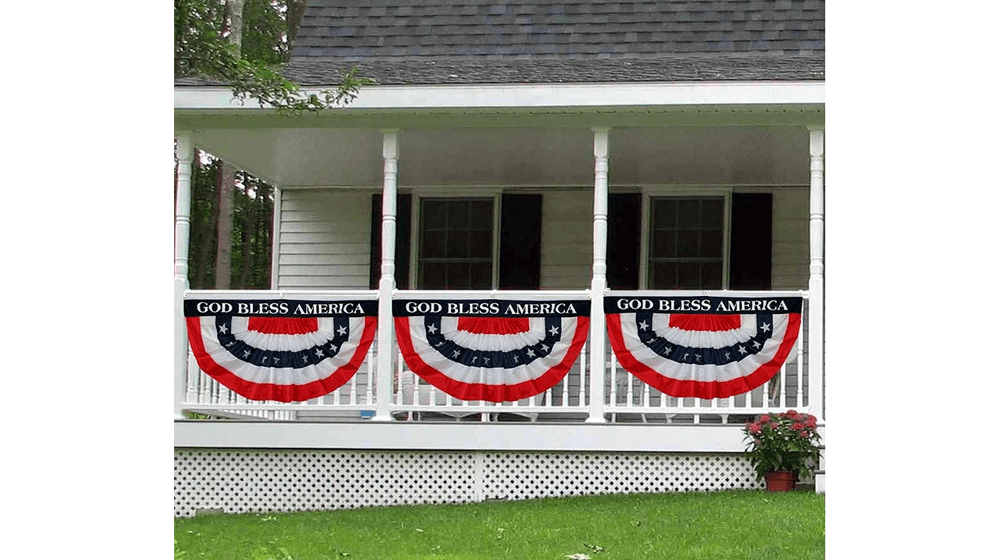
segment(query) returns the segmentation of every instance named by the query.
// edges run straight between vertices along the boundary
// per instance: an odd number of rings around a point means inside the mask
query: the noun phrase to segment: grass
[[[387,507],[336,511],[204,516],[175,520],[175,555],[185,560],[212,559],[288,560],[325,559],[425,559],[458,560],[491,558],[540,559],[590,558],[594,560],[668,558],[676,560],[697,559],[818,559],[824,557],[824,496],[805,491],[770,493],[759,491],[732,491],[713,493],[683,493],[595,496],[457,505]]]

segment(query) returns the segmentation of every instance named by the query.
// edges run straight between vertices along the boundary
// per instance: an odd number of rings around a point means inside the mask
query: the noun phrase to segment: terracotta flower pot
[[[794,490],[797,479],[797,473],[790,471],[778,471],[765,474],[765,479],[768,490],[774,492],[789,491]]]

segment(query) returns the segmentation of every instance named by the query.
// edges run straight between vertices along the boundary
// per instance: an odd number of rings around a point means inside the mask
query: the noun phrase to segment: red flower
[[[761,429],[761,428],[760,424],[755,423],[748,425],[748,432],[752,434],[756,434],[760,433]]]
[[[817,424],[816,418],[810,415],[806,421],[805,424],[808,428],[814,428],[818,425]]]
[[[779,426],[779,424],[775,422],[770,422],[768,425],[769,428],[773,430],[778,428]]]
[[[801,431],[799,435],[803,438],[809,438],[809,433],[805,431]]]
[[[767,422],[771,419],[769,415],[765,414],[761,416],[758,421],[762,423]]]
[[[791,425],[791,429],[794,431],[799,431],[803,430],[806,426],[806,425],[800,422],[796,422]]]
[[[798,412],[794,410],[789,410],[786,414],[787,417],[793,420],[799,420],[800,416]]]
[[[753,441],[755,446],[760,446],[761,444],[762,443],[760,439],[754,439]]]

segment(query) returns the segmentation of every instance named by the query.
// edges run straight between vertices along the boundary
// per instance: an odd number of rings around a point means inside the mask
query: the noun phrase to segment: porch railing
[[[804,291],[773,291],[766,294],[779,297],[804,296],[803,317],[794,360],[783,365],[773,379],[753,391],[723,399],[670,398],[622,369],[608,343],[603,347],[605,368],[597,372],[589,371],[591,346],[589,338],[573,367],[559,383],[541,394],[514,402],[497,403],[459,400],[430,385],[408,369],[398,349],[394,345],[388,409],[395,421],[447,420],[583,422],[592,413],[590,405],[591,375],[598,375],[604,387],[604,400],[600,413],[611,422],[666,423],[711,423],[742,422],[747,417],[767,411],[794,409],[806,411],[819,406],[809,400],[810,386],[822,381],[809,379],[808,332],[808,293]],[[371,419],[379,403],[377,337],[386,334],[379,332],[357,373],[345,384],[330,394],[303,402],[250,401],[228,389],[199,369],[196,361],[189,350],[182,408],[191,412],[235,418],[269,420],[326,421]],[[185,297],[192,299],[307,299],[372,297],[376,291],[189,291]],[[452,292],[452,297],[516,297],[526,292]],[[536,297],[571,295],[581,299],[590,299],[589,290],[531,292]],[[429,293],[398,290],[396,297],[405,298]],[[746,292],[703,292],[707,295],[741,296]]]

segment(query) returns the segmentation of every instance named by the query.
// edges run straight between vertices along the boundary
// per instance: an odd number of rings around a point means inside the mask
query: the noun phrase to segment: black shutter
[[[730,277],[729,288],[735,290],[771,290],[772,246],[772,195],[768,193],[733,193],[732,198],[732,207],[730,258]]]
[[[540,283],[542,198],[542,194],[502,194],[501,200],[500,248],[499,263],[499,289],[540,289]]]
[[[410,194],[397,194],[396,222],[395,267],[395,277],[397,289],[409,289],[409,284],[410,239],[411,233],[411,210],[412,198]],[[382,197],[380,193],[372,196],[371,231],[370,289],[377,289],[381,271],[381,213]]]
[[[639,265],[641,233],[641,213],[642,195],[638,193],[608,194],[607,274],[607,284],[610,289],[635,290],[639,288]]]

